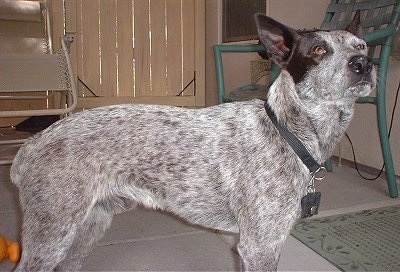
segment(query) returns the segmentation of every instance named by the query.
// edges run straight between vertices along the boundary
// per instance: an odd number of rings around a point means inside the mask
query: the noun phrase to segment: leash
[[[278,130],[280,134],[285,140],[292,148],[297,155],[307,167],[310,171],[310,176],[311,176],[307,190],[307,195],[303,197],[301,202],[302,210],[302,218],[309,217],[318,213],[319,204],[320,204],[321,193],[315,191],[314,182],[316,180],[321,180],[325,177],[326,171],[325,167],[319,164],[311,155],[307,150],[303,144],[293,133],[288,130],[288,128],[278,121],[276,116],[266,101],[264,105],[267,114],[275,126]],[[316,175],[321,172],[325,172],[321,177]]]

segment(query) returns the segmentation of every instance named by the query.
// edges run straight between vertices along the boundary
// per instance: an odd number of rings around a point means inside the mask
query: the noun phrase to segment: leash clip
[[[324,166],[320,166],[315,172],[310,172],[310,176],[311,176],[309,183],[307,187],[307,193],[315,193],[315,182],[313,181],[317,180],[320,181],[324,179],[327,173],[327,171],[325,167]]]

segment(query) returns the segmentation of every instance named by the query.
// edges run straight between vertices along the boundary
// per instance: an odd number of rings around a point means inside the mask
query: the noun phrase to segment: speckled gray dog
[[[11,180],[18,186],[24,218],[22,238],[23,252],[17,271],[56,270],[77,270],[109,226],[114,214],[125,212],[139,205],[172,213],[191,223],[221,230],[241,233],[238,248],[243,270],[263,271],[276,270],[282,245],[300,214],[300,202],[306,191],[310,176],[308,169],[281,136],[266,114],[263,101],[254,100],[245,102],[229,103],[202,109],[187,109],[164,106],[134,105],[118,105],[88,110],[75,114],[56,123],[30,139],[18,152],[11,169]],[[317,161],[321,164],[331,156],[334,146],[341,138],[352,117],[355,99],[368,94],[375,85],[375,72],[366,54],[366,44],[360,37],[359,20],[353,20],[347,30],[301,34],[259,13],[256,18],[260,38],[266,47],[272,60],[282,68],[281,74],[269,91],[267,102],[282,124],[298,137]]]

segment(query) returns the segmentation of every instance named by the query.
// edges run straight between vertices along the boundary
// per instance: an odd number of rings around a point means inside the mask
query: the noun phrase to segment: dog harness
[[[266,101],[264,105],[267,114],[275,126],[278,130],[280,134],[285,140],[292,148],[297,155],[307,167],[310,171],[310,179],[309,183],[307,187],[307,194],[302,198],[301,203],[301,209],[302,207],[301,216],[303,218],[310,217],[314,215],[318,214],[318,210],[320,202],[321,197],[321,193],[315,191],[314,180],[322,180],[325,176],[326,172],[326,168],[318,163],[310,154],[302,143],[293,133],[289,131],[287,127],[280,122],[278,120],[275,114],[270,107]],[[321,176],[320,173],[324,173]]]

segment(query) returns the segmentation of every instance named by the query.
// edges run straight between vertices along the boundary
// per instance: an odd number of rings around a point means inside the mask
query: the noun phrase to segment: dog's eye
[[[322,55],[326,53],[327,52],[324,47],[320,46],[316,46],[315,48],[314,46],[313,53],[316,55]]]
[[[365,44],[358,44],[356,47],[356,49],[360,50],[364,50],[366,48]]]

